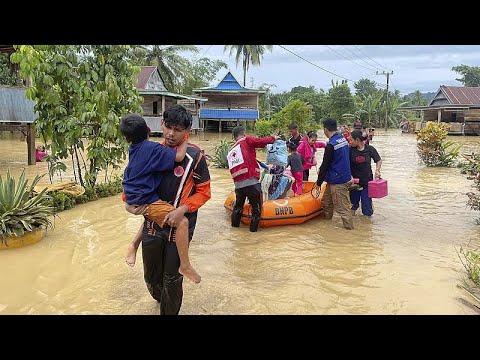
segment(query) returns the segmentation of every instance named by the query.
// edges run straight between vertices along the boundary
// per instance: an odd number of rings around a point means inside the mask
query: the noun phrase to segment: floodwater
[[[378,132],[371,144],[376,147],[383,159],[382,176],[389,180],[389,196],[374,200],[375,213],[372,218],[355,216],[355,231],[344,230],[337,215],[330,221],[316,218],[301,225],[262,229],[257,233],[250,233],[247,226],[232,228],[223,206],[225,199],[234,187],[228,170],[210,168],[212,183],[212,199],[199,210],[199,219],[190,252],[193,265],[203,277],[199,285],[184,280],[185,295],[181,314],[476,314],[473,310],[462,303],[459,298],[468,298],[457,286],[466,275],[454,248],[469,242],[478,245],[480,241],[480,226],[474,222],[479,213],[466,208],[466,192],[471,191],[471,181],[456,168],[427,168],[417,162],[415,136],[391,130],[386,133]],[[22,248],[0,251],[0,314],[159,314],[158,303],[151,298],[144,283],[140,250],[135,268],[130,268],[123,262],[127,246],[142,223],[142,218],[126,213],[119,195],[78,206],[60,213],[47,237],[38,243]],[[26,164],[26,143],[5,133],[0,140],[0,171],[3,176],[8,168],[17,176]],[[201,133],[191,138],[210,155],[215,145],[230,134]],[[464,144],[463,152],[480,151],[480,137],[451,137],[453,141]],[[46,163],[26,167],[29,178],[46,172]],[[323,153],[321,149],[317,156],[320,164]],[[62,180],[68,180],[73,174],[69,173]],[[317,178],[313,169],[311,179]],[[42,181],[48,183],[48,175]]]

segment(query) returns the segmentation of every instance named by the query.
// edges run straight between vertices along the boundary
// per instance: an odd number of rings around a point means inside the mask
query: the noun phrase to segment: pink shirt
[[[36,148],[35,153],[36,162],[40,162],[42,159],[42,158],[46,156],[48,154],[44,151],[45,152],[38,151]]]

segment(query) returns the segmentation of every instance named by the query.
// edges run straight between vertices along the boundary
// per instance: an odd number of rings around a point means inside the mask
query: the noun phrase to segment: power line
[[[320,69],[333,75],[352,82],[353,83],[357,82],[356,81],[342,76],[334,73],[321,67],[317,65],[297,54],[292,51],[281,45],[277,45],[280,47],[297,57],[314,66]],[[373,81],[376,85],[384,88],[386,87],[385,85],[377,83],[378,82]]]
[[[364,60],[356,54],[350,50],[350,49],[343,45],[342,45],[344,48],[356,57],[358,58],[367,64],[367,65],[372,66],[371,64],[370,64]],[[374,69],[377,69],[381,71],[384,70],[380,68],[374,65],[372,65],[376,68]]]
[[[359,48],[355,45],[353,46],[358,50],[364,55],[375,63],[379,65],[383,68],[389,70],[391,70],[382,65],[376,61],[371,58],[366,54]]]
[[[386,85],[382,84],[379,83],[373,80],[372,80],[374,84],[380,87],[384,88],[388,87]],[[340,46],[342,46],[355,56],[358,57],[358,55],[357,55],[350,50],[350,49],[343,45]],[[359,59],[363,61],[367,64],[370,65],[369,63],[368,63],[364,60],[360,58]],[[380,70],[382,70],[377,67],[376,68]]]
[[[328,45],[324,45],[337,54],[348,60],[357,65],[367,69],[368,70],[372,71],[376,71],[376,69],[373,69],[360,64],[348,58],[342,54],[333,49],[329,46]]]
[[[342,76],[334,73],[319,66],[304,58],[290,50],[285,47],[281,45],[277,45],[280,47],[303,60],[312,65],[318,68],[335,76],[339,77],[348,81],[355,82],[355,81]]]

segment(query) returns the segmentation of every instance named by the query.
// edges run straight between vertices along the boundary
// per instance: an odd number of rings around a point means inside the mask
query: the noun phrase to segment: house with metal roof
[[[193,119],[192,130],[195,131],[199,129],[199,111],[202,103],[208,100],[198,96],[187,96],[170,92],[167,89],[159,71],[156,66],[142,66],[141,71],[137,77],[137,82],[135,85],[143,99],[142,110],[143,108],[143,116],[147,123],[153,133],[162,133],[160,123],[163,117],[163,112],[168,108],[178,103],[180,103],[192,112]]]
[[[19,132],[23,135],[26,140],[27,148],[27,161],[28,165],[35,165],[35,134],[34,123],[38,116],[34,110],[35,103],[26,98],[26,87],[22,86],[16,86],[0,85],[0,132],[4,131]],[[10,71],[14,72],[18,70],[18,64],[14,64],[10,62],[10,55],[15,52],[13,45],[0,45],[0,54],[7,54],[8,64]]]
[[[450,124],[450,130],[449,134],[454,135],[480,135],[480,87],[471,87],[449,86],[441,85],[439,89],[433,98],[427,106],[420,106],[402,107],[401,110],[409,110],[420,111],[422,122],[430,121],[445,122]]]
[[[229,71],[223,79],[214,87],[206,87],[192,90],[197,93],[202,97],[208,99],[208,102],[204,104],[200,110],[199,115],[200,122],[204,129],[214,126],[221,132],[226,129],[234,123],[238,125],[240,121],[246,122],[255,122],[259,117],[258,103],[260,94],[265,92],[265,90],[252,89],[241,86],[235,78]]]

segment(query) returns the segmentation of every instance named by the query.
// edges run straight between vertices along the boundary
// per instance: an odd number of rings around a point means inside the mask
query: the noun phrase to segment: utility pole
[[[389,76],[392,75],[393,75],[393,71],[389,72],[382,71],[384,72],[380,73],[377,70],[376,74],[379,75],[386,75],[387,86],[386,87],[386,99],[385,112],[386,110],[385,119],[385,131],[389,130],[388,129],[388,96],[389,80]]]

